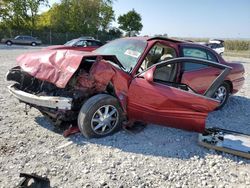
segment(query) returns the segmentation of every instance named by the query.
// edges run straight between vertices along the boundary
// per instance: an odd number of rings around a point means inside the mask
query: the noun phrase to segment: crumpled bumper
[[[8,86],[9,92],[21,101],[32,105],[44,107],[61,110],[71,110],[72,106],[72,98],[66,97],[45,96],[39,96],[20,90],[14,86],[15,84]]]

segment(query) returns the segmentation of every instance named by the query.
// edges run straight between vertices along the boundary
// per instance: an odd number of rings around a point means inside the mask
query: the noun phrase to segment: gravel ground
[[[77,134],[68,138],[64,138],[61,133],[55,131],[49,121],[41,115],[39,111],[32,108],[27,116],[24,111],[24,104],[21,104],[9,94],[6,88],[8,84],[4,79],[7,70],[15,65],[15,58],[20,54],[34,49],[30,47],[12,47],[7,49],[0,45],[0,60],[1,64],[0,75],[0,169],[0,187],[13,187],[20,181],[19,172],[34,173],[45,176],[50,179],[52,187],[167,187],[250,187],[250,161],[239,157],[203,148],[197,145],[197,133],[190,132],[158,126],[148,126],[141,132],[137,134],[132,134],[122,131],[112,136],[101,139],[94,139],[88,140]],[[215,126],[250,134],[250,123],[249,119],[250,113],[250,59],[227,57],[225,59],[242,61],[246,70],[246,82],[243,89],[236,95],[231,97],[228,103],[222,110],[210,113],[207,122],[207,126]]]

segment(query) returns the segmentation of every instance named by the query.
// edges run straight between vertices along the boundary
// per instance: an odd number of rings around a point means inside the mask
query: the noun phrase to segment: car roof
[[[88,36],[81,36],[83,37],[79,37],[79,39],[94,39],[94,37]]]
[[[225,40],[217,39],[212,39],[208,41],[211,43],[223,43],[224,41]]]
[[[82,40],[93,41],[100,42],[102,41],[92,38],[88,38],[78,37],[80,38],[72,39],[73,40]]]
[[[196,43],[192,41],[188,40],[181,40],[165,37],[158,36],[156,37],[139,36],[138,36],[136,37],[128,37],[122,38],[120,39],[135,40],[140,40],[148,42],[150,41],[157,40],[162,40],[177,44],[178,45],[183,45],[191,47],[199,47],[209,50],[210,50],[212,49],[203,44]]]
[[[150,37],[146,40],[148,41],[155,40],[163,40],[176,43],[186,43],[191,41],[189,41],[179,40],[171,38],[159,36],[155,36],[157,37]]]

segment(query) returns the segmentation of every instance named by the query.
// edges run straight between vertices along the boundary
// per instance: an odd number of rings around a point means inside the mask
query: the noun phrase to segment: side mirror
[[[145,72],[144,76],[145,80],[146,80],[151,83],[153,82],[154,72],[156,67],[155,66],[151,68]]]

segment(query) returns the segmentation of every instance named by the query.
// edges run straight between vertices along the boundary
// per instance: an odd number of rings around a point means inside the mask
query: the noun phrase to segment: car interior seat
[[[167,82],[173,82],[175,80],[177,67],[173,64],[164,64],[166,65],[156,68],[154,79]],[[169,50],[165,49],[164,48],[164,52],[167,52],[162,54],[164,55],[161,56],[160,61],[165,61],[174,58],[174,54],[169,53]]]

